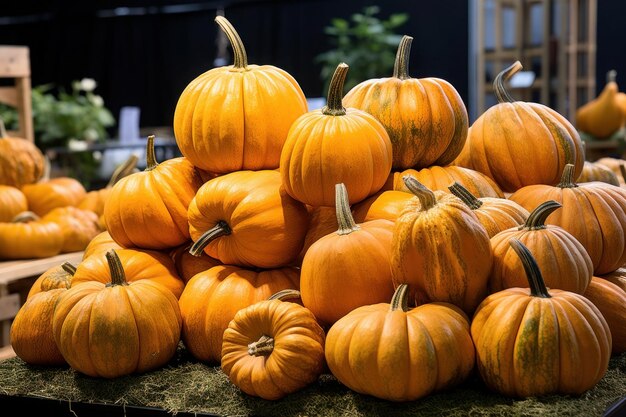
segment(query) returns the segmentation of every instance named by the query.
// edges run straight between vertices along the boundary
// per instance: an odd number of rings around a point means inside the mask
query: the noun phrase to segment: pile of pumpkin
[[[494,80],[499,101],[469,128],[465,106],[455,89],[443,79],[410,79],[407,68],[411,37],[402,38],[393,77],[366,81],[341,97],[348,66],[340,63],[330,84],[326,107],[308,113],[306,100],[296,81],[287,72],[272,66],[249,65],[241,39],[225,18],[216,18],[233,45],[234,65],[202,73],[182,92],[175,110],[174,131],[183,157],[156,163],[151,138],[147,142],[147,170],[124,177],[111,188],[103,211],[107,230],[88,245],[82,263],[57,267],[41,276],[13,323],[11,334],[13,349],[25,362],[43,365],[67,364],[86,375],[108,378],[148,371],[168,364],[180,340],[196,359],[218,365],[244,393],[274,400],[307,386],[328,370],[353,391],[395,401],[413,400],[463,382],[476,367],[488,388],[515,398],[552,393],[579,394],[591,388],[605,375],[611,354],[626,351],[626,282],[619,269],[626,261],[626,189],[603,182],[574,183],[583,169],[583,149],[577,130],[563,117],[544,105],[513,101],[503,83],[521,67],[517,62]]]

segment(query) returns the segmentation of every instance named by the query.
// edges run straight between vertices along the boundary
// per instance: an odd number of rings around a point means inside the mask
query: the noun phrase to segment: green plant
[[[385,76],[393,70],[396,50],[402,36],[393,32],[405,23],[409,17],[406,13],[391,14],[388,19],[382,20],[376,16],[381,11],[377,5],[363,8],[362,12],[353,14],[350,21],[335,17],[324,30],[334,48],[318,55],[315,61],[322,64],[321,77],[324,82],[323,95],[327,90],[330,79],[337,65],[343,61],[350,66],[350,74],[345,84],[346,92],[360,82],[367,79]]]

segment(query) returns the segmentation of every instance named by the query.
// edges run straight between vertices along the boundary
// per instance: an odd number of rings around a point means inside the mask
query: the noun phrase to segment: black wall
[[[606,83],[606,76],[607,72],[613,69],[617,71],[617,81],[620,91],[626,91],[626,49],[625,30],[624,22],[626,18],[626,2],[622,0],[603,0],[598,2],[597,27],[597,46],[596,89],[598,93],[603,89]]]

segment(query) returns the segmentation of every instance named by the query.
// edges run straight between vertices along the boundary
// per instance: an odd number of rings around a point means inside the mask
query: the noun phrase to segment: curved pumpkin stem
[[[207,231],[193,244],[189,250],[190,254],[197,257],[201,256],[203,251],[206,247],[210,243],[218,237],[231,234],[232,230],[229,226],[225,221],[221,220],[212,228]]]
[[[234,59],[233,68],[238,69],[245,69],[248,64],[246,51],[243,42],[235,29],[229,21],[224,16],[216,16],[215,21],[226,35],[228,38],[233,50]]]
[[[264,335],[256,342],[252,343],[248,345],[248,354],[251,356],[269,356],[273,352],[274,346],[274,339],[270,336]]]
[[[404,35],[401,40],[398,48],[395,60],[393,76],[394,78],[398,78],[401,80],[406,80],[411,78],[409,75],[409,64],[411,45],[414,38],[410,36]]]
[[[455,181],[452,185],[448,187],[451,193],[463,201],[463,203],[473,210],[479,209],[484,203],[477,198],[472,194],[472,193],[459,183]]]
[[[335,191],[335,199],[336,217],[338,226],[337,234],[342,235],[346,235],[361,229],[355,222],[350,209],[348,193],[345,186],[342,182],[341,184],[336,184]]]
[[[392,311],[401,310],[405,312],[408,311],[408,284],[400,284],[396,289],[392,298],[390,305],[390,310]]]
[[[508,93],[505,88],[503,81],[508,80],[516,73],[523,68],[521,63],[517,61],[505,69],[496,76],[493,83],[494,92],[499,103],[504,103],[506,102],[511,103],[515,101]]]
[[[530,251],[522,242],[512,237],[509,241],[510,245],[519,257],[525,270],[530,289],[530,295],[532,296],[544,298],[551,298],[550,294],[549,294],[540,270],[535,259]]]
[[[301,297],[301,293],[299,291],[291,289],[285,289],[274,294],[267,299],[270,300],[277,300],[282,301],[290,299],[297,299]]]
[[[31,221],[36,221],[40,219],[38,215],[31,211],[25,211],[16,215],[11,221],[13,223],[27,223]]]
[[[111,187],[115,185],[120,180],[126,176],[130,175],[136,166],[138,160],[137,155],[131,154],[126,161],[118,166],[113,172],[108,183],[107,183],[106,187]]]
[[[0,139],[4,139],[4,138],[8,137],[6,129],[4,122],[2,118],[0,118]]]
[[[579,186],[575,183],[574,172],[574,164],[566,164],[563,172],[561,180],[557,187],[562,188],[575,188]]]
[[[606,79],[606,83],[616,82],[616,79],[617,71],[613,69],[607,72]]]
[[[345,115],[346,111],[342,104],[343,90],[345,81],[349,67],[346,63],[340,63],[337,67],[330,82],[327,99],[327,105],[323,107],[322,112],[324,115],[339,116]]]
[[[427,210],[433,207],[437,204],[436,197],[433,192],[423,185],[418,180],[411,176],[407,175],[402,178],[405,185],[411,193],[415,195],[420,201],[422,207],[421,211]]]
[[[74,276],[76,272],[76,266],[75,266],[69,262],[64,262],[61,266],[62,269],[67,273],[72,276]]]
[[[111,282],[106,284],[106,287],[112,287],[118,285],[128,285],[126,280],[125,273],[123,266],[119,257],[113,248],[105,253],[111,276]]]
[[[146,167],[144,171],[150,171],[154,169],[158,166],[158,161],[157,163],[154,145],[155,136],[150,134],[147,138],[146,151]]]
[[[541,204],[531,212],[524,225],[520,226],[518,230],[538,230],[546,228],[545,222],[548,216],[558,208],[562,207],[562,205],[554,200],[550,200],[545,202]]]

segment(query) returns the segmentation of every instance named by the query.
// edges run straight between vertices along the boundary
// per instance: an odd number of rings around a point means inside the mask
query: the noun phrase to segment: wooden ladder
[[[14,86],[10,86],[0,87],[0,102],[16,108],[18,113],[19,129],[15,132],[8,132],[9,136],[23,138],[33,142],[34,138],[31,93],[31,76],[29,52],[29,48],[25,46],[8,46],[0,45],[0,78],[13,78],[15,83]]]

